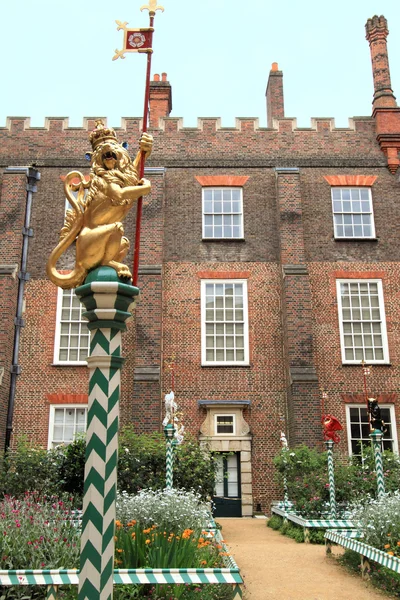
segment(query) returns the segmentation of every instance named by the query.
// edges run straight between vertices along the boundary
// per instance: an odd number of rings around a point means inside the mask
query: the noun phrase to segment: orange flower
[[[398,541],[397,544],[397,546],[400,546],[400,541]]]
[[[121,549],[117,548],[116,551],[116,552],[121,553],[123,552],[123,549]]]
[[[150,539],[146,539],[145,543],[146,545],[151,543],[151,540]]]
[[[188,539],[192,535],[194,530],[190,529],[185,529],[183,533],[182,534],[182,538],[184,539]]]
[[[384,545],[385,550],[386,549],[390,548],[390,544],[385,544],[387,545]]]
[[[118,538],[116,537],[118,536],[114,536],[114,541],[117,541]]]
[[[200,563],[202,565],[206,565],[207,563],[207,561],[205,560],[201,560]]]
[[[143,533],[147,534],[150,533],[151,529],[152,528],[147,528],[149,529],[145,529],[144,528]]]
[[[136,535],[135,533],[136,532],[132,532],[131,536],[134,540]]]
[[[118,529],[122,527],[122,525],[120,521],[118,519],[117,521],[116,519],[115,524]]]
[[[392,555],[393,557],[394,553],[395,552],[391,551],[386,552],[389,554],[387,555]]]
[[[132,520],[126,525],[129,527],[134,527],[136,524],[136,520]]]

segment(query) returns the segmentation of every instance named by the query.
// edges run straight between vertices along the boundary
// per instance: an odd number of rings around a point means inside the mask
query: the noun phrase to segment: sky
[[[369,45],[365,38],[365,22],[375,14],[387,17],[389,30],[388,45],[392,87],[400,105],[400,0],[336,0],[329,2],[309,0],[198,0],[159,0],[166,10],[156,12],[151,74],[166,72],[172,87],[172,116],[182,118],[185,127],[197,126],[197,117],[220,117],[223,127],[234,127],[236,117],[258,117],[260,126],[266,127],[265,91],[271,64],[276,61],[283,72],[285,107],[285,116],[297,118],[298,127],[310,127],[310,117],[333,117],[337,127],[347,127],[349,117],[370,115],[373,91]],[[0,0],[2,27],[0,50],[2,58],[2,90],[0,96],[0,127],[5,127],[7,115],[31,117],[31,126],[44,126],[44,117],[68,117],[70,127],[82,126],[84,117],[107,117],[109,126],[119,127],[122,117],[140,117],[143,112],[146,64],[146,56],[134,53],[126,54],[126,58],[112,61],[115,50],[122,48],[123,33],[117,30],[116,20],[127,21],[130,27],[148,27],[148,11],[139,11],[146,0],[70,0],[63,2],[44,0]]]

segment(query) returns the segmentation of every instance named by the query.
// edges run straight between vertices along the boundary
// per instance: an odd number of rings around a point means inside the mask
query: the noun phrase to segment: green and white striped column
[[[166,440],[166,489],[172,489],[173,485],[173,473],[174,451],[174,437],[175,429],[173,425],[170,423],[164,427],[164,432]]]
[[[376,429],[370,435],[371,440],[374,452],[375,462],[375,466],[377,482],[377,494],[378,498],[382,497],[385,493],[384,473],[383,468],[382,454],[381,449],[381,445],[383,434],[380,430]]]
[[[335,492],[334,464],[333,461],[333,450],[334,444],[333,440],[327,440],[324,442],[327,450],[328,478],[329,484],[329,490],[330,512],[330,519],[336,519],[337,514],[337,510]]]
[[[47,589],[46,600],[57,600],[58,596],[58,586],[52,584],[48,586],[47,585]]]
[[[89,320],[88,327],[91,332],[90,352],[87,361],[90,372],[89,383],[88,416],[86,444],[85,473],[78,600],[110,600],[113,594],[115,507],[117,476],[120,383],[120,373],[124,359],[121,356],[121,334],[126,328],[126,321],[131,318],[131,312],[139,292],[138,288],[121,283],[115,270],[109,267],[101,267],[92,271],[85,280],[85,284],[76,289],[76,293],[87,310],[82,315]]]
[[[283,477],[284,495],[284,503],[285,517],[285,521],[287,521],[287,514],[289,506],[289,496],[288,492],[287,475],[286,471],[287,467],[287,453],[289,452],[289,448],[287,446],[282,449],[284,459],[285,469]]]

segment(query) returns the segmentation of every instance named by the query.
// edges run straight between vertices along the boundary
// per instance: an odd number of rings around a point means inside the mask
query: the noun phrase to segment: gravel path
[[[359,575],[352,575],[325,554],[325,549],[323,545],[301,544],[267,527],[265,519],[249,518],[218,518],[224,539],[240,569],[245,582],[244,600],[388,600],[388,596],[382,594],[368,585]],[[340,553],[341,549],[334,545],[333,553]]]

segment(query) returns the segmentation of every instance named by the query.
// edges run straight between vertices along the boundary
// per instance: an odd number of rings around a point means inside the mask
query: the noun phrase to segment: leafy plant
[[[75,524],[75,515],[70,504],[56,497],[44,498],[40,501],[32,494],[26,493],[23,499],[19,500],[6,496],[0,504],[0,526],[2,533],[0,537],[0,569],[27,569],[71,568],[78,567],[79,560],[80,533]]]
[[[385,592],[392,598],[396,598],[400,597],[400,574],[399,574],[376,563],[371,563],[369,574],[371,583],[380,590]],[[346,549],[344,553],[336,558],[337,560],[348,569],[353,572],[360,572],[360,555],[356,552]]]
[[[287,451],[283,450],[275,457],[274,462],[277,468],[279,480],[283,486],[283,478],[286,477],[289,498],[298,514],[310,518],[316,518],[329,514],[329,488],[326,452],[320,452],[303,445]],[[363,498],[372,498],[376,496],[377,490],[374,455],[372,449],[365,448],[363,458],[357,457],[345,457],[339,454],[335,455],[335,480],[336,502],[339,509],[345,510],[349,504]],[[400,462],[398,456],[389,451],[385,451],[382,456],[386,491],[393,491],[398,489],[400,477]]]
[[[136,520],[144,529],[155,525],[176,533],[188,528],[198,530],[207,526],[210,515],[209,505],[202,500],[199,494],[191,491],[172,489],[162,490],[142,490],[136,495],[132,495],[122,492],[117,494],[116,511],[118,520],[124,523]]]
[[[26,437],[21,437],[17,442],[16,447],[9,450],[0,465],[0,489],[6,494],[16,497],[22,497],[26,491],[49,495],[53,494],[60,495],[67,494],[76,498],[76,504],[81,505],[83,493],[85,454],[85,436],[78,436],[71,444],[59,447],[49,451],[29,443]],[[119,438],[118,489],[133,494],[144,488],[161,489],[165,488],[166,452],[164,436],[158,433],[137,435],[131,426],[121,429]],[[196,440],[188,435],[183,444],[175,449],[174,474],[174,486],[195,490],[205,499],[212,496],[216,469],[216,463],[212,455]]]
[[[353,505],[351,513],[353,519],[360,527],[364,535],[363,542],[386,552],[391,555],[400,556],[400,491],[392,493],[388,493],[377,499],[370,499]]]
[[[268,520],[266,525],[274,530],[280,530],[282,526],[283,522],[283,518],[278,515],[273,514]]]
[[[21,436],[18,440],[15,448],[8,449],[2,460],[0,475],[0,484],[3,494],[15,496],[24,496],[25,492],[34,490],[38,493],[45,493],[50,494],[55,493],[57,477],[56,470],[56,460],[53,452],[49,452],[38,445],[30,443],[26,436]]]

